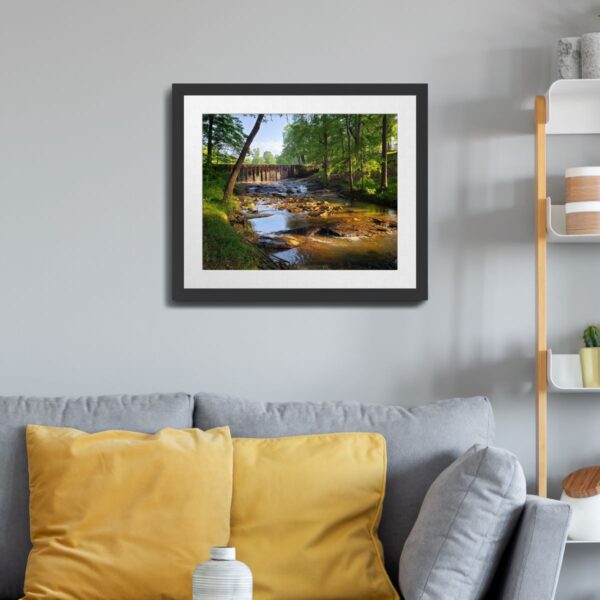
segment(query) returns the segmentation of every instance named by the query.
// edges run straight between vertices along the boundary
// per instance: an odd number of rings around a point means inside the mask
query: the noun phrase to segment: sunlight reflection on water
[[[255,214],[268,213],[270,216],[250,218],[250,222],[253,229],[258,235],[278,238],[289,232],[297,237],[295,230],[305,228],[312,229],[313,233],[323,227],[332,227],[350,221],[370,224],[377,215],[396,216],[396,210],[375,203],[350,201],[342,198],[327,196],[326,201],[331,205],[342,205],[343,211],[331,211],[325,215],[314,215],[307,212],[292,212],[286,209],[292,205],[283,198],[284,192],[288,198],[298,195],[303,197],[299,201],[306,200],[306,189],[300,191],[298,186],[294,188],[289,183],[250,187],[248,190],[259,196],[265,195],[255,203]],[[328,237],[310,235],[304,238],[300,246],[273,252],[272,256],[291,265],[302,268],[332,269],[397,269],[397,233],[372,236]],[[317,195],[311,196],[307,200],[325,200]],[[277,206],[283,201],[286,208]]]

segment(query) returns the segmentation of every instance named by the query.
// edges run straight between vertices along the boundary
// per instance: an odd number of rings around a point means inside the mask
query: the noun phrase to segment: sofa
[[[385,435],[388,451],[388,472],[380,535],[384,549],[386,569],[397,587],[399,558],[405,541],[417,517],[423,499],[430,485],[443,470],[474,444],[494,445],[494,419],[490,401],[482,397],[445,400],[411,409],[371,404],[319,403],[261,403],[214,395],[176,393],[166,394],[66,398],[0,397],[0,599],[15,600],[21,596],[25,569],[29,550],[28,481],[25,428],[29,424],[71,427],[90,432],[118,429],[152,433],[166,427],[207,429],[228,424],[235,437],[267,437],[345,431],[375,431]],[[554,597],[565,544],[571,509],[566,504],[529,495],[517,527],[486,598],[490,600],[550,600]]]

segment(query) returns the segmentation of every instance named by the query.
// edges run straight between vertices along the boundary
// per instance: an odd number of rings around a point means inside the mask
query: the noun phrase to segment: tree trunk
[[[212,162],[213,142],[213,133],[214,119],[214,115],[209,115],[208,120],[208,129],[207,152],[207,166],[211,166]]]
[[[357,125],[356,129],[357,133],[356,138],[356,143],[357,149],[359,156],[360,166],[361,188],[364,192],[365,187],[364,168],[364,155],[362,141],[362,115],[357,115]]]
[[[387,131],[388,127],[387,122],[387,116],[385,113],[382,118],[382,143],[381,166],[381,182],[380,184],[381,190],[387,189],[388,185],[388,173],[387,150]]]
[[[324,185],[328,186],[329,182],[328,175],[329,166],[328,149],[328,119],[327,115],[323,115],[323,157],[324,179]]]
[[[231,197],[240,172],[251,145],[260,128],[262,122],[264,118],[264,114],[259,114],[253,127],[245,142],[241,152],[235,164],[227,183],[224,194],[224,201],[227,202]]]
[[[346,128],[348,147],[348,175],[349,179],[350,191],[354,190],[353,172],[352,155],[352,148],[350,127],[349,120],[349,115],[346,115]]]

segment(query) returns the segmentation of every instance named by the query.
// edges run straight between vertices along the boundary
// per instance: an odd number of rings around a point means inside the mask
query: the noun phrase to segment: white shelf
[[[547,239],[549,243],[600,243],[600,234],[567,234],[566,230],[565,209],[565,205],[553,205],[551,200],[548,196],[547,201]]]
[[[546,94],[547,103],[547,119],[546,134],[600,134],[600,79],[574,79],[572,80],[559,80],[553,83]]]
[[[596,541],[575,540],[573,540],[567,539],[566,542],[568,544],[600,544],[600,540]]]
[[[548,350],[547,375],[549,389],[558,393],[600,393],[600,388],[587,388],[583,387],[579,354],[554,354],[550,349]]]

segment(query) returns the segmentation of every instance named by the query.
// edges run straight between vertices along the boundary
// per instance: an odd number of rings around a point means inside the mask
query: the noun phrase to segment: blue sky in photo
[[[287,123],[291,121],[292,115],[286,115],[270,114],[265,117],[250,149],[260,148],[261,157],[265,150],[271,151],[274,155],[278,155],[282,152],[283,146],[283,131]],[[239,115],[236,115],[243,123],[245,134],[249,134],[256,121],[256,116]]]

